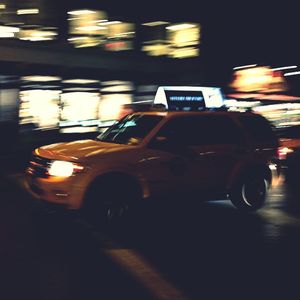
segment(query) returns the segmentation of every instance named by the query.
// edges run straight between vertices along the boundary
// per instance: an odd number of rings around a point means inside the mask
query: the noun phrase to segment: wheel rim
[[[254,179],[252,180],[247,182],[242,185],[242,198],[245,203],[250,207],[258,205],[261,203],[265,196],[267,188],[267,181],[264,179]]]
[[[115,214],[114,210],[112,208],[108,207],[107,209],[106,207],[105,214],[105,218],[109,220],[113,219]]]
[[[127,213],[129,208],[128,204],[123,204],[110,202],[106,202],[103,206],[103,210],[104,218],[109,221],[115,219],[122,217]]]

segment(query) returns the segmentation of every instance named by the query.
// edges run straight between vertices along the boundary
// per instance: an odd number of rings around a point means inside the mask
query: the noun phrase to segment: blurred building
[[[252,111],[263,115],[272,122],[276,128],[298,125],[300,124],[300,97],[297,93],[293,95],[291,87],[291,81],[287,79],[291,76],[300,74],[297,70],[298,66],[294,65],[290,65],[278,67],[260,66],[255,64],[238,67],[233,70],[232,80],[228,87],[227,99],[224,104],[231,110],[242,111],[252,110]]]
[[[91,2],[76,1],[70,4],[66,1],[34,0],[25,1],[15,0],[0,1],[0,122],[18,122],[24,130],[61,128],[68,130],[72,127],[82,130],[93,130],[103,123],[111,122],[123,115],[130,104],[142,103],[146,104],[152,101],[158,85],[202,84],[201,55],[202,27],[199,20],[184,20],[180,18],[158,19],[137,16],[128,8],[120,13],[120,7],[115,14],[113,8],[96,6]]]

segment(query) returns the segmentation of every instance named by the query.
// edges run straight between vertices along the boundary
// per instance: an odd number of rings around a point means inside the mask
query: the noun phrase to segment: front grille
[[[35,155],[34,154],[31,158],[30,162],[29,160],[29,165],[26,170],[27,173],[31,175],[36,177],[40,177],[44,178],[48,177],[48,170],[50,165],[52,161],[49,159],[48,159]]]

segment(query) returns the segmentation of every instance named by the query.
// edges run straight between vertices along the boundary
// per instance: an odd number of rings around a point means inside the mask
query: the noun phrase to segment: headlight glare
[[[71,162],[63,161],[53,161],[50,166],[49,170],[48,171],[49,175],[53,176],[62,177],[68,177],[72,176],[75,172],[78,172],[83,170],[83,167],[77,164]]]

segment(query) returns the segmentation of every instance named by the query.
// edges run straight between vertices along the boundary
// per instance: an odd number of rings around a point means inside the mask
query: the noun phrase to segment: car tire
[[[87,216],[88,220],[95,224],[115,224],[129,216],[131,211],[133,211],[137,204],[138,194],[132,185],[127,182],[119,182],[119,183],[114,180],[99,180],[92,185],[87,194],[84,207],[85,216]]]
[[[266,198],[268,189],[268,181],[263,174],[255,172],[252,172],[245,174],[239,179],[230,192],[229,197],[233,205],[237,208],[244,211],[254,211],[262,207],[265,203]]]

